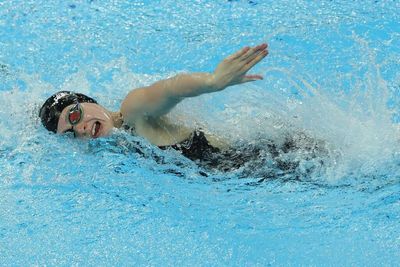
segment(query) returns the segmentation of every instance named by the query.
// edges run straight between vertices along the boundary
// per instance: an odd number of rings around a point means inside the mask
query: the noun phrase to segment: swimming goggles
[[[83,110],[81,105],[78,101],[69,111],[67,115],[67,119],[69,123],[73,126],[76,125],[80,122],[83,117]]]

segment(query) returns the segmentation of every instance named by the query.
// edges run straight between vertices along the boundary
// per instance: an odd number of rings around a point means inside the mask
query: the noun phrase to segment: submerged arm
[[[229,86],[262,79],[261,75],[245,75],[251,68],[265,57],[268,53],[266,43],[252,48],[246,47],[223,60],[217,67],[214,73],[203,73],[181,74],[168,79],[159,81],[150,86],[137,89],[131,91],[122,103],[121,110],[124,116],[131,119],[147,117],[157,118],[167,113],[182,100],[187,97],[194,97],[202,94],[220,91]]]

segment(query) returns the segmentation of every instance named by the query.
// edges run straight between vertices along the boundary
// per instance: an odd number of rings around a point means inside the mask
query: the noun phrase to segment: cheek
[[[113,124],[110,122],[108,121],[104,123],[103,122],[101,132],[101,136],[106,136],[110,135],[113,129]]]
[[[111,132],[113,128],[113,126],[109,124],[107,125],[106,126],[104,132],[106,135],[109,135]]]
[[[86,120],[97,120],[104,123],[109,120],[110,120],[110,118],[106,111],[104,110],[100,107],[96,105],[95,106],[91,105],[84,105],[83,103],[84,111],[84,116]]]

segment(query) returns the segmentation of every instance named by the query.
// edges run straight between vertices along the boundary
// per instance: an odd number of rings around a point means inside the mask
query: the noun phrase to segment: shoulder
[[[145,96],[144,92],[145,88],[136,88],[138,89],[131,90],[121,103],[120,111],[123,115],[127,121],[136,120],[138,116],[139,117],[143,116],[143,99]]]

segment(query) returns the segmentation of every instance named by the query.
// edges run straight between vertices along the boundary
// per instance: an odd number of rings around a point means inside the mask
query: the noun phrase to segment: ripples
[[[0,1],[0,181],[0,257],[8,265],[114,265],[130,263],[140,265],[325,265],[396,265],[399,257],[399,182],[398,131],[396,127],[399,97],[399,3],[392,1],[375,1],[361,4],[356,1],[311,2],[307,1],[147,1],[86,1],[61,3],[56,1],[11,1]],[[126,132],[117,132],[112,137],[88,141],[76,140],[46,132],[38,121],[37,112],[42,101],[53,92],[65,89],[77,90],[95,97],[108,108],[116,108],[128,91],[182,71],[211,71],[222,57],[243,46],[266,41],[270,44],[270,56],[254,70],[265,75],[264,81],[231,88],[220,93],[186,100],[170,116],[190,126],[199,126],[228,140],[243,154],[253,147],[261,151],[239,168],[226,172],[200,167],[173,150],[163,151]]]

